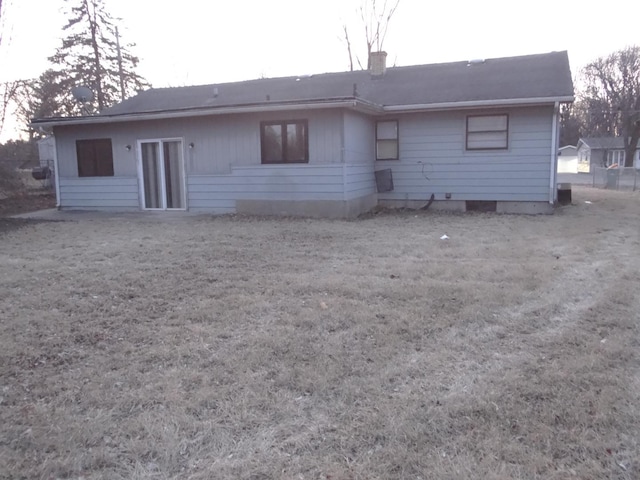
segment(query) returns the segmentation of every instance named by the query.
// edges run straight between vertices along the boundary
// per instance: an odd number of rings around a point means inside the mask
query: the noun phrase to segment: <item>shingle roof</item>
[[[586,138],[580,138],[580,142],[581,142],[588,146],[591,150],[606,149],[624,149],[624,139],[621,137],[590,137]]]
[[[550,53],[504,58],[489,59],[480,63],[460,62],[388,68],[382,77],[374,78],[366,71],[329,73],[299,77],[270,78],[238,82],[196,86],[151,89],[143,92],[102,112],[99,116],[108,116],[264,104],[277,104],[355,98],[381,107],[396,106],[445,104],[463,102],[543,98],[548,99],[573,97],[573,88],[567,52]]]
[[[196,86],[150,89],[92,116],[33,119],[32,125],[48,126],[127,121],[139,119],[166,118],[227,113],[305,108],[348,107],[375,113],[501,105],[548,104],[557,101],[573,101],[573,87],[567,51],[542,54],[483,60],[388,68],[382,77],[374,77],[367,71],[359,71],[264,79]]]

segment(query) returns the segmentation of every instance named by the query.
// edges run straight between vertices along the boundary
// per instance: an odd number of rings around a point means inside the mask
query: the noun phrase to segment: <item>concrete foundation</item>
[[[547,202],[521,202],[499,201],[496,204],[496,213],[509,214],[548,214],[553,213],[555,207]],[[429,210],[438,211],[466,212],[466,202],[461,200],[436,200],[430,205]],[[428,200],[380,200],[379,205],[383,207],[392,208],[402,208],[419,209],[427,204]]]
[[[554,206],[547,202],[501,202],[497,202],[496,213],[517,214],[527,214],[531,215],[540,214],[550,214],[554,212]]]
[[[439,211],[466,212],[465,203],[466,202],[458,200],[436,200],[429,206],[429,210]],[[428,202],[428,200],[381,200],[377,203],[382,207],[391,208],[398,208],[419,209],[425,206]]]
[[[236,200],[236,213],[241,214],[287,216],[298,216],[324,218],[354,218],[361,214],[370,211],[377,203],[377,194],[373,194],[345,201],[325,200],[293,201],[285,200]]]

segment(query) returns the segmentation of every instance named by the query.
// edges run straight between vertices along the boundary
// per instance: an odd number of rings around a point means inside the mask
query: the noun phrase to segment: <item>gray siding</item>
[[[375,123],[374,119],[355,112],[345,111],[344,118],[344,155],[345,163],[351,164],[356,163],[370,163],[375,161]]]
[[[230,175],[216,175],[188,176],[189,210],[204,210],[219,213],[230,213],[235,211],[235,201],[240,200],[258,200],[271,201],[284,200],[293,201],[316,200],[344,200],[344,165],[263,165],[255,167],[234,167]]]
[[[392,168],[394,191],[379,194],[378,198],[386,200],[426,200],[434,193],[437,200],[445,200],[445,194],[450,193],[453,200],[542,201],[549,201],[549,195],[552,154],[552,107],[538,107],[534,108],[504,109],[483,113],[509,113],[509,146],[507,150],[465,151],[466,117],[469,112],[443,112],[405,115],[399,116],[399,139],[400,159],[395,161],[376,161],[376,168]]]
[[[184,142],[184,155],[187,174],[197,175],[231,173],[231,166],[243,166],[260,165],[260,122],[270,120],[297,119],[307,119],[309,124],[309,164],[342,163],[342,112],[338,110],[270,113],[258,115],[232,115],[221,117],[204,117],[130,123],[65,127],[57,127],[55,131],[59,168],[62,176],[70,177],[77,176],[77,162],[75,144],[76,139],[112,138],[115,176],[137,175],[137,141],[146,139],[181,138]],[[191,143],[195,144],[193,150],[186,147]],[[126,145],[132,145],[131,151],[126,150]]]
[[[107,209],[139,209],[138,181],[136,177],[94,177],[88,178],[60,177],[60,204],[62,208],[76,209],[87,208],[94,209],[98,208]]]
[[[344,193],[346,201],[376,193],[376,187],[374,169],[374,163],[370,162],[369,164],[355,164],[345,165],[344,172]]]

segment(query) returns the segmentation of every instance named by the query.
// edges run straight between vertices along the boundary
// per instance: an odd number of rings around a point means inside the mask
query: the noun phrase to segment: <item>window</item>
[[[261,152],[263,164],[288,163],[308,163],[309,159],[308,154],[308,126],[306,120],[294,120],[296,121],[261,122]]]
[[[493,115],[471,116],[467,116],[466,141],[466,150],[508,149],[508,115],[502,114],[500,115]]]
[[[78,173],[79,177],[110,176],[114,175],[112,146],[111,139],[92,139],[90,140],[76,140],[76,146]]]
[[[613,165],[624,166],[625,162],[625,150],[611,150],[607,152],[607,157],[606,166],[609,167]]]
[[[397,119],[392,121],[378,121],[376,124],[376,160],[393,160],[399,158],[398,137],[398,123]]]

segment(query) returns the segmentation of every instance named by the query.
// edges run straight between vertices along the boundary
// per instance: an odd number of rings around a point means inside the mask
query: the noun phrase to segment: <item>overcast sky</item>
[[[120,29],[124,41],[137,44],[133,52],[141,58],[139,72],[157,87],[224,82],[256,78],[348,70],[348,58],[341,25],[348,24],[354,52],[362,54],[364,38],[355,10],[362,0],[187,0],[165,2],[144,0],[105,0],[107,7],[114,16],[121,18]],[[614,10],[597,9],[583,0],[483,0],[401,0],[383,47],[388,53],[388,65],[410,65],[568,50],[574,76],[589,61],[629,45],[640,44],[640,0],[622,0],[609,3]],[[47,59],[59,45],[65,20],[61,10],[64,0],[3,0],[5,11],[3,44],[0,48],[0,81],[37,76],[47,68]]]

